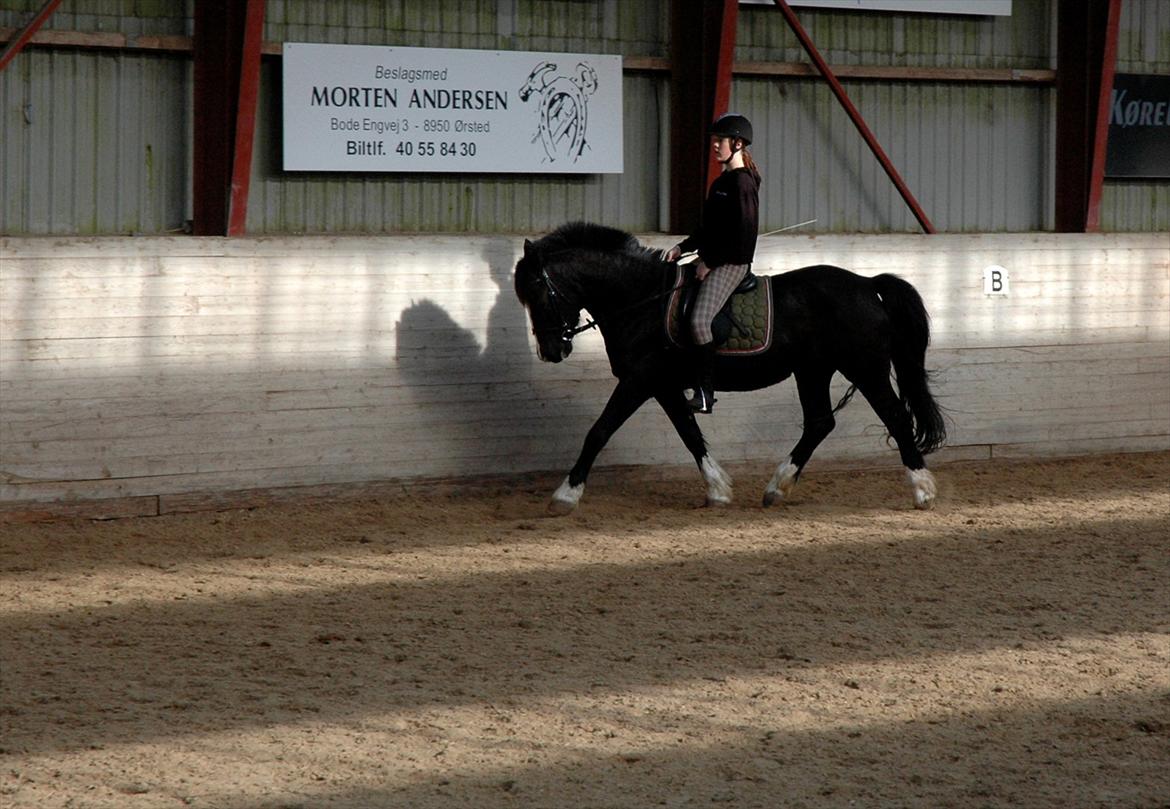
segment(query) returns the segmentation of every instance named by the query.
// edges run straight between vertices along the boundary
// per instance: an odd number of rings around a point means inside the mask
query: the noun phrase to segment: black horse
[[[789,494],[814,450],[835,426],[835,410],[830,394],[830,380],[839,370],[867,399],[898,446],[918,508],[932,507],[937,486],[922,457],[941,446],[946,437],[943,417],[930,392],[924,362],[929,336],[928,316],[919,294],[907,281],[886,273],[869,279],[838,267],[819,265],[788,272],[771,277],[775,325],[770,349],[751,357],[718,356],[714,378],[716,390],[756,390],[795,376],[804,419],[803,433],[787,460],[779,465],[764,494],[765,506]],[[705,441],[683,391],[692,385],[694,366],[687,350],[673,347],[664,332],[662,301],[675,282],[677,265],[663,261],[661,251],[645,247],[627,232],[586,223],[569,223],[535,242],[526,241],[513,278],[518,299],[528,309],[541,360],[557,363],[571,354],[573,336],[594,324],[600,329],[617,385],[601,415],[589,431],[577,461],[549,504],[551,512],[565,514],[578,504],[592,464],[610,437],[633,413],[652,397],[660,404],[695,459],[708,486],[707,505],[727,504],[731,499],[731,479],[708,454]],[[594,322],[579,327],[581,309],[587,309]],[[891,363],[897,382],[897,394],[890,383]]]

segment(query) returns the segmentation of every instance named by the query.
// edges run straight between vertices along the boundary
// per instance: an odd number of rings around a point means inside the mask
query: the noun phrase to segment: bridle
[[[534,327],[532,331],[535,336],[552,332],[559,332],[562,344],[571,345],[573,337],[592,328],[598,328],[603,321],[599,318],[591,319],[581,326],[572,326],[564,315],[560,302],[565,298],[557,288],[546,267],[542,266],[540,272],[539,279],[545,286],[549,300],[554,312],[561,322],[559,327],[555,326],[538,329]],[[681,282],[663,291],[637,301],[607,316],[613,318],[645,305],[664,298],[683,287],[685,283]]]
[[[564,315],[560,302],[563,298],[553,281],[546,268],[542,266],[539,278],[544,283],[550,304],[554,312],[561,322],[560,326],[541,329],[533,328],[533,334],[538,336],[542,333],[559,331],[562,343],[571,344],[572,338],[578,334],[598,326],[597,322],[591,319],[586,324],[579,326],[572,326]]]

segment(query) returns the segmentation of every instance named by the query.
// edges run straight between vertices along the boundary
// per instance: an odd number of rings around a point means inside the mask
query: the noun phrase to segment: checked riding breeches
[[[735,265],[729,264],[713,268],[701,283],[692,311],[690,324],[694,343],[698,345],[704,345],[714,340],[711,325],[713,320],[749,272],[751,264]]]

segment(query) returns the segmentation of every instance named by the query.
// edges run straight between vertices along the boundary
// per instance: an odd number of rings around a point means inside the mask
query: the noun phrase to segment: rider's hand
[[[682,252],[678,244],[667,250],[664,255],[665,261],[670,262],[676,262],[681,256]]]
[[[701,283],[711,270],[702,260],[697,262],[696,269],[696,277]]]

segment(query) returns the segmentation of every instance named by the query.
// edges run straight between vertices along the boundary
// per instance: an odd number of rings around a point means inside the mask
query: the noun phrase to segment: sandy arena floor
[[[227,809],[314,807],[1029,807],[1170,807],[1170,452],[1045,462],[939,466],[940,504],[934,512],[914,512],[900,471],[828,472],[810,468],[791,503],[767,511],[757,505],[771,468],[736,469],[739,506],[703,510],[699,477],[665,482],[600,470],[574,516],[547,519],[543,508],[554,484],[433,489],[379,501],[300,502],[259,509],[114,521],[0,526],[0,807],[221,807]]]

